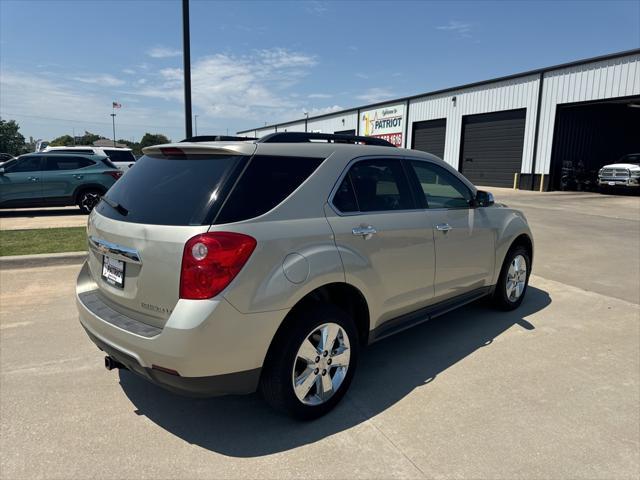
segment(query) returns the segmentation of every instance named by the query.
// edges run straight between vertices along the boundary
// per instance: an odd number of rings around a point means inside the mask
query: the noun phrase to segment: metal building
[[[640,152],[640,48],[442,90],[239,132],[259,137],[277,131],[303,131],[329,133],[350,133],[384,138],[399,146],[427,151],[438,156],[459,170],[477,185],[552,190],[585,187],[602,165],[615,162],[624,154]]]

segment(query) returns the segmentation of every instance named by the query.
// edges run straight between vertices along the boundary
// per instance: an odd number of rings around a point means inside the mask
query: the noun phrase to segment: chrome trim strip
[[[137,250],[132,248],[126,247],[115,243],[100,239],[90,235],[88,239],[89,247],[97,253],[104,255],[108,255],[113,258],[131,263],[142,264],[142,260]]]

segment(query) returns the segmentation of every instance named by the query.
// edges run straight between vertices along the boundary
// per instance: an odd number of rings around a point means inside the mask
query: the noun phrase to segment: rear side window
[[[105,149],[104,151],[107,156],[114,162],[128,162],[132,163],[136,161],[132,151],[124,150],[111,150]]]
[[[344,213],[355,212],[359,211],[355,195],[351,181],[350,175],[348,173],[343,180],[340,186],[336,192],[333,201],[333,205],[339,210]]]
[[[83,168],[94,164],[94,162],[90,160],[85,158],[77,157],[51,156],[46,158],[45,170],[49,171],[66,170],[73,170]]]
[[[100,214],[117,220],[136,223],[163,225],[196,225],[209,224],[218,202],[225,196],[220,192],[239,164],[247,160],[242,156],[202,155],[189,156],[143,156],[136,163],[136,167],[131,169],[110,188],[106,196],[110,203],[119,205],[122,209],[116,209],[104,202],[100,202],[96,208]]]
[[[334,198],[334,206],[344,212],[353,211],[353,202],[350,198],[349,190],[353,190],[358,211],[363,212],[369,212],[403,210],[415,208],[408,181],[400,160],[396,159],[373,159],[359,162],[352,166],[339,190]]]
[[[322,162],[321,158],[275,156],[256,155],[252,159],[228,198],[216,220],[217,224],[236,222],[256,217],[265,213],[279,204],[306,180]]]
[[[52,150],[46,153],[52,154],[51,153],[57,154],[62,153],[88,154],[95,154],[94,150],[90,149],[55,149],[57,150]]]

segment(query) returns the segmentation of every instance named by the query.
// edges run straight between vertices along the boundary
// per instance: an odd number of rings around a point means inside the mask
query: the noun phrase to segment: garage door
[[[526,109],[508,111],[477,115],[464,116],[462,126],[462,141],[460,171],[473,183],[477,185],[503,187],[513,187],[514,173],[521,172],[525,125]]]
[[[437,156],[442,159],[444,156],[446,125],[446,119],[439,119],[413,123],[412,144],[412,148],[430,153]]]

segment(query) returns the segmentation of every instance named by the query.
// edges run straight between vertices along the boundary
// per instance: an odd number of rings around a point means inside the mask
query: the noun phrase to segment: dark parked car
[[[55,154],[33,153],[5,162],[0,168],[0,208],[16,208],[78,205],[83,213],[89,213],[98,202],[103,194],[122,176],[122,172],[105,156],[86,154]]]
[[[16,158],[10,154],[6,153],[0,153],[0,165],[8,161]]]

